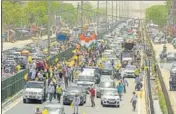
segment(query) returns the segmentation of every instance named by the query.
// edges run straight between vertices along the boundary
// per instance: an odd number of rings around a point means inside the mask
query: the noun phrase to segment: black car
[[[80,97],[80,105],[84,105],[86,102],[86,91],[80,86],[72,86],[68,87],[65,91],[65,92],[63,96],[63,104],[66,105],[70,105],[74,99],[74,96],[77,95]]]

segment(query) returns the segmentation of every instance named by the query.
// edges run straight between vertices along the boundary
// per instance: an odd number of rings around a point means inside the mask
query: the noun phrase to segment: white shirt
[[[75,97],[74,100],[74,104],[75,106],[79,106],[80,102],[80,97]]]
[[[48,93],[54,93],[55,91],[55,89],[53,85],[51,86],[50,84],[48,88]]]
[[[138,99],[137,95],[134,95],[132,98],[132,102],[135,101],[137,101],[137,97]]]

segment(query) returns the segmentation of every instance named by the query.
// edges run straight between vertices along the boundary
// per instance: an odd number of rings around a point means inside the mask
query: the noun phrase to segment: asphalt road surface
[[[161,45],[156,44],[158,45],[153,44],[154,49],[156,54],[156,58],[158,62],[161,69],[162,74],[164,81],[166,85],[166,86],[169,96],[171,102],[175,113],[176,113],[176,91],[170,91],[169,88],[169,82],[170,72],[169,74],[172,64],[172,62],[168,63],[161,63],[159,58],[160,58],[159,56],[163,48],[163,45],[159,44]],[[166,44],[168,51],[169,52],[176,52],[176,48],[175,50],[171,44]]]
[[[134,79],[128,79],[129,87],[127,89],[127,93],[123,95],[123,97],[121,103],[120,108],[114,107],[102,107],[99,98],[95,98],[96,107],[90,107],[91,105],[89,97],[89,95],[87,95],[87,103],[82,106],[80,106],[79,110],[79,114],[109,114],[107,113],[115,114],[119,113],[120,114],[143,114],[141,113],[140,113],[140,109],[138,108],[142,107],[142,104],[139,105],[140,102],[138,102],[137,106],[137,110],[135,111],[132,110],[132,106],[130,102],[132,95],[133,90],[134,92],[134,86],[135,84]],[[17,114],[34,114],[35,110],[36,107],[38,106],[42,108],[43,107],[47,104],[49,104],[49,101],[47,101],[43,104],[36,104],[32,103],[28,104],[23,104],[22,99],[22,97],[20,100],[13,104],[12,108],[8,109],[4,114],[14,114],[14,111]],[[73,114],[73,109],[68,105],[69,106],[64,106],[65,108],[65,114]],[[57,101],[55,100],[51,103],[57,103]]]

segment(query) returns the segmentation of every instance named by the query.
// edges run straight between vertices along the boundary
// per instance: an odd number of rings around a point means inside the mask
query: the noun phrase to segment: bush
[[[167,106],[166,103],[163,92],[162,93],[161,86],[159,80],[157,80],[158,85],[157,83],[158,87],[157,88],[158,92],[159,102],[161,110],[163,114],[168,114]]]

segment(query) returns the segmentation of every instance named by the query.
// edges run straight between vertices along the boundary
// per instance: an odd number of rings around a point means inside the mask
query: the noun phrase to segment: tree
[[[25,15],[23,11],[23,8],[20,3],[14,3],[7,1],[2,1],[2,24],[5,25],[12,25],[19,26],[23,24],[24,22],[25,24]]]
[[[152,6],[146,9],[146,18],[149,22],[151,20],[156,24],[157,24],[161,26],[165,25],[167,21],[167,15],[166,11],[167,13],[166,5],[155,5],[153,6]]]

